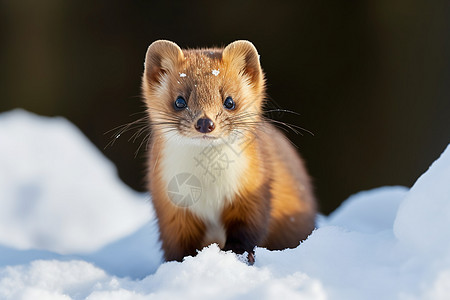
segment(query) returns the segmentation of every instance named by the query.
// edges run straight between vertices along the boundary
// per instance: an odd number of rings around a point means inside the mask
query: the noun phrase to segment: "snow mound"
[[[406,198],[400,206],[394,226],[394,232],[396,236],[405,247],[433,255],[450,254],[450,149],[450,145],[436,162],[432,164],[428,171],[420,177],[411,189]]]
[[[406,187],[397,186],[393,187],[383,187],[367,191],[360,192],[350,197],[328,217],[328,222],[325,224],[339,226],[348,229],[362,232],[373,233],[384,230],[391,230],[395,219],[399,204],[403,199],[408,191]]]
[[[114,166],[101,155],[73,125],[61,118],[44,118],[19,110],[0,114],[0,299],[139,299],[347,299],[450,299],[450,146],[410,190],[403,187],[384,187],[358,193],[347,200],[328,217],[321,217],[320,226],[298,248],[275,251],[257,248],[255,266],[249,266],[233,253],[221,251],[215,244],[205,248],[195,257],[188,257],[181,263],[176,262],[162,263],[156,223],[151,205],[144,200],[145,196],[135,193],[118,180]]]
[[[91,293],[90,289],[98,289],[105,285],[115,286],[114,280],[109,279],[105,272],[97,268],[86,262],[80,261],[72,261],[64,262],[51,260],[47,261],[38,260],[33,262],[26,266],[7,267],[0,271],[0,299],[70,299],[74,298],[83,299]]]
[[[7,267],[0,271],[0,299],[109,299],[225,299],[236,298],[243,295],[252,299],[266,299],[299,297],[303,299],[326,299],[324,291],[319,281],[310,278],[302,273],[286,274],[277,278],[269,268],[252,268],[243,263],[233,254],[220,251],[217,245],[211,245],[194,258],[190,257],[182,264],[173,262],[162,265],[155,274],[138,281],[108,275],[100,269],[88,263],[81,261],[71,261],[63,262],[55,260],[41,261],[35,261],[26,266]]]
[[[0,114],[0,244],[21,249],[44,249],[64,254],[94,251],[119,238],[130,234],[138,229],[150,219],[150,209],[143,196],[136,193],[122,183],[117,177],[115,166],[100,153],[74,125],[62,118],[51,118],[39,117],[21,110]]]

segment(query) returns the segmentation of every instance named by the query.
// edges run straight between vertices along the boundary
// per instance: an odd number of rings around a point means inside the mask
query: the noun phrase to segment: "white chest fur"
[[[177,176],[181,174],[188,174],[197,179],[200,185],[192,205],[186,207],[201,218],[205,220],[215,221],[222,210],[225,203],[232,200],[235,194],[239,191],[242,181],[242,175],[247,165],[247,160],[245,156],[237,143],[230,143],[220,140],[208,140],[192,141],[190,138],[173,137],[166,140],[165,145],[161,159],[162,173],[164,180],[168,184]]]
[[[161,158],[162,175],[169,188],[169,199],[171,190],[176,189],[175,182],[180,185],[177,194],[190,193],[192,202],[182,205],[204,221],[207,228],[206,239],[218,242],[224,242],[224,231],[220,220],[224,206],[228,201],[232,201],[235,195],[239,190],[242,183],[242,176],[248,162],[238,142],[233,143],[222,140],[200,140],[196,141],[191,139],[171,136],[166,139],[163,154]],[[192,185],[188,188],[184,187],[173,178],[190,178]]]

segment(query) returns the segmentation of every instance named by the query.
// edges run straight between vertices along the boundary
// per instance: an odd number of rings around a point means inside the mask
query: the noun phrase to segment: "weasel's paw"
[[[245,252],[241,254],[237,254],[238,259],[242,262],[246,263],[250,266],[252,266],[255,262],[255,256],[254,251],[250,252]]]

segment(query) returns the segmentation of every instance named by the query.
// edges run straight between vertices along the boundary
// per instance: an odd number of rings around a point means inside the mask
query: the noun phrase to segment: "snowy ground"
[[[231,253],[221,252],[215,244],[204,249],[195,257],[187,257],[183,263],[172,262],[162,264],[154,218],[147,196],[133,192],[118,179],[115,168],[72,124],[61,118],[46,118],[18,110],[0,114],[0,299],[217,299],[241,298],[254,299],[450,299],[450,146],[417,181],[411,189],[400,187],[386,187],[359,193],[351,197],[330,216],[321,218],[319,227],[299,248],[281,251],[256,250],[256,262],[254,266],[248,266]]]

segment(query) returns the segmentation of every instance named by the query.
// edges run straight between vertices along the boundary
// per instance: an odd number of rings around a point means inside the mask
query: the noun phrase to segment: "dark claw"
[[[253,251],[251,252],[249,252],[247,257],[248,263],[248,265],[252,266],[255,262],[255,256]]]

